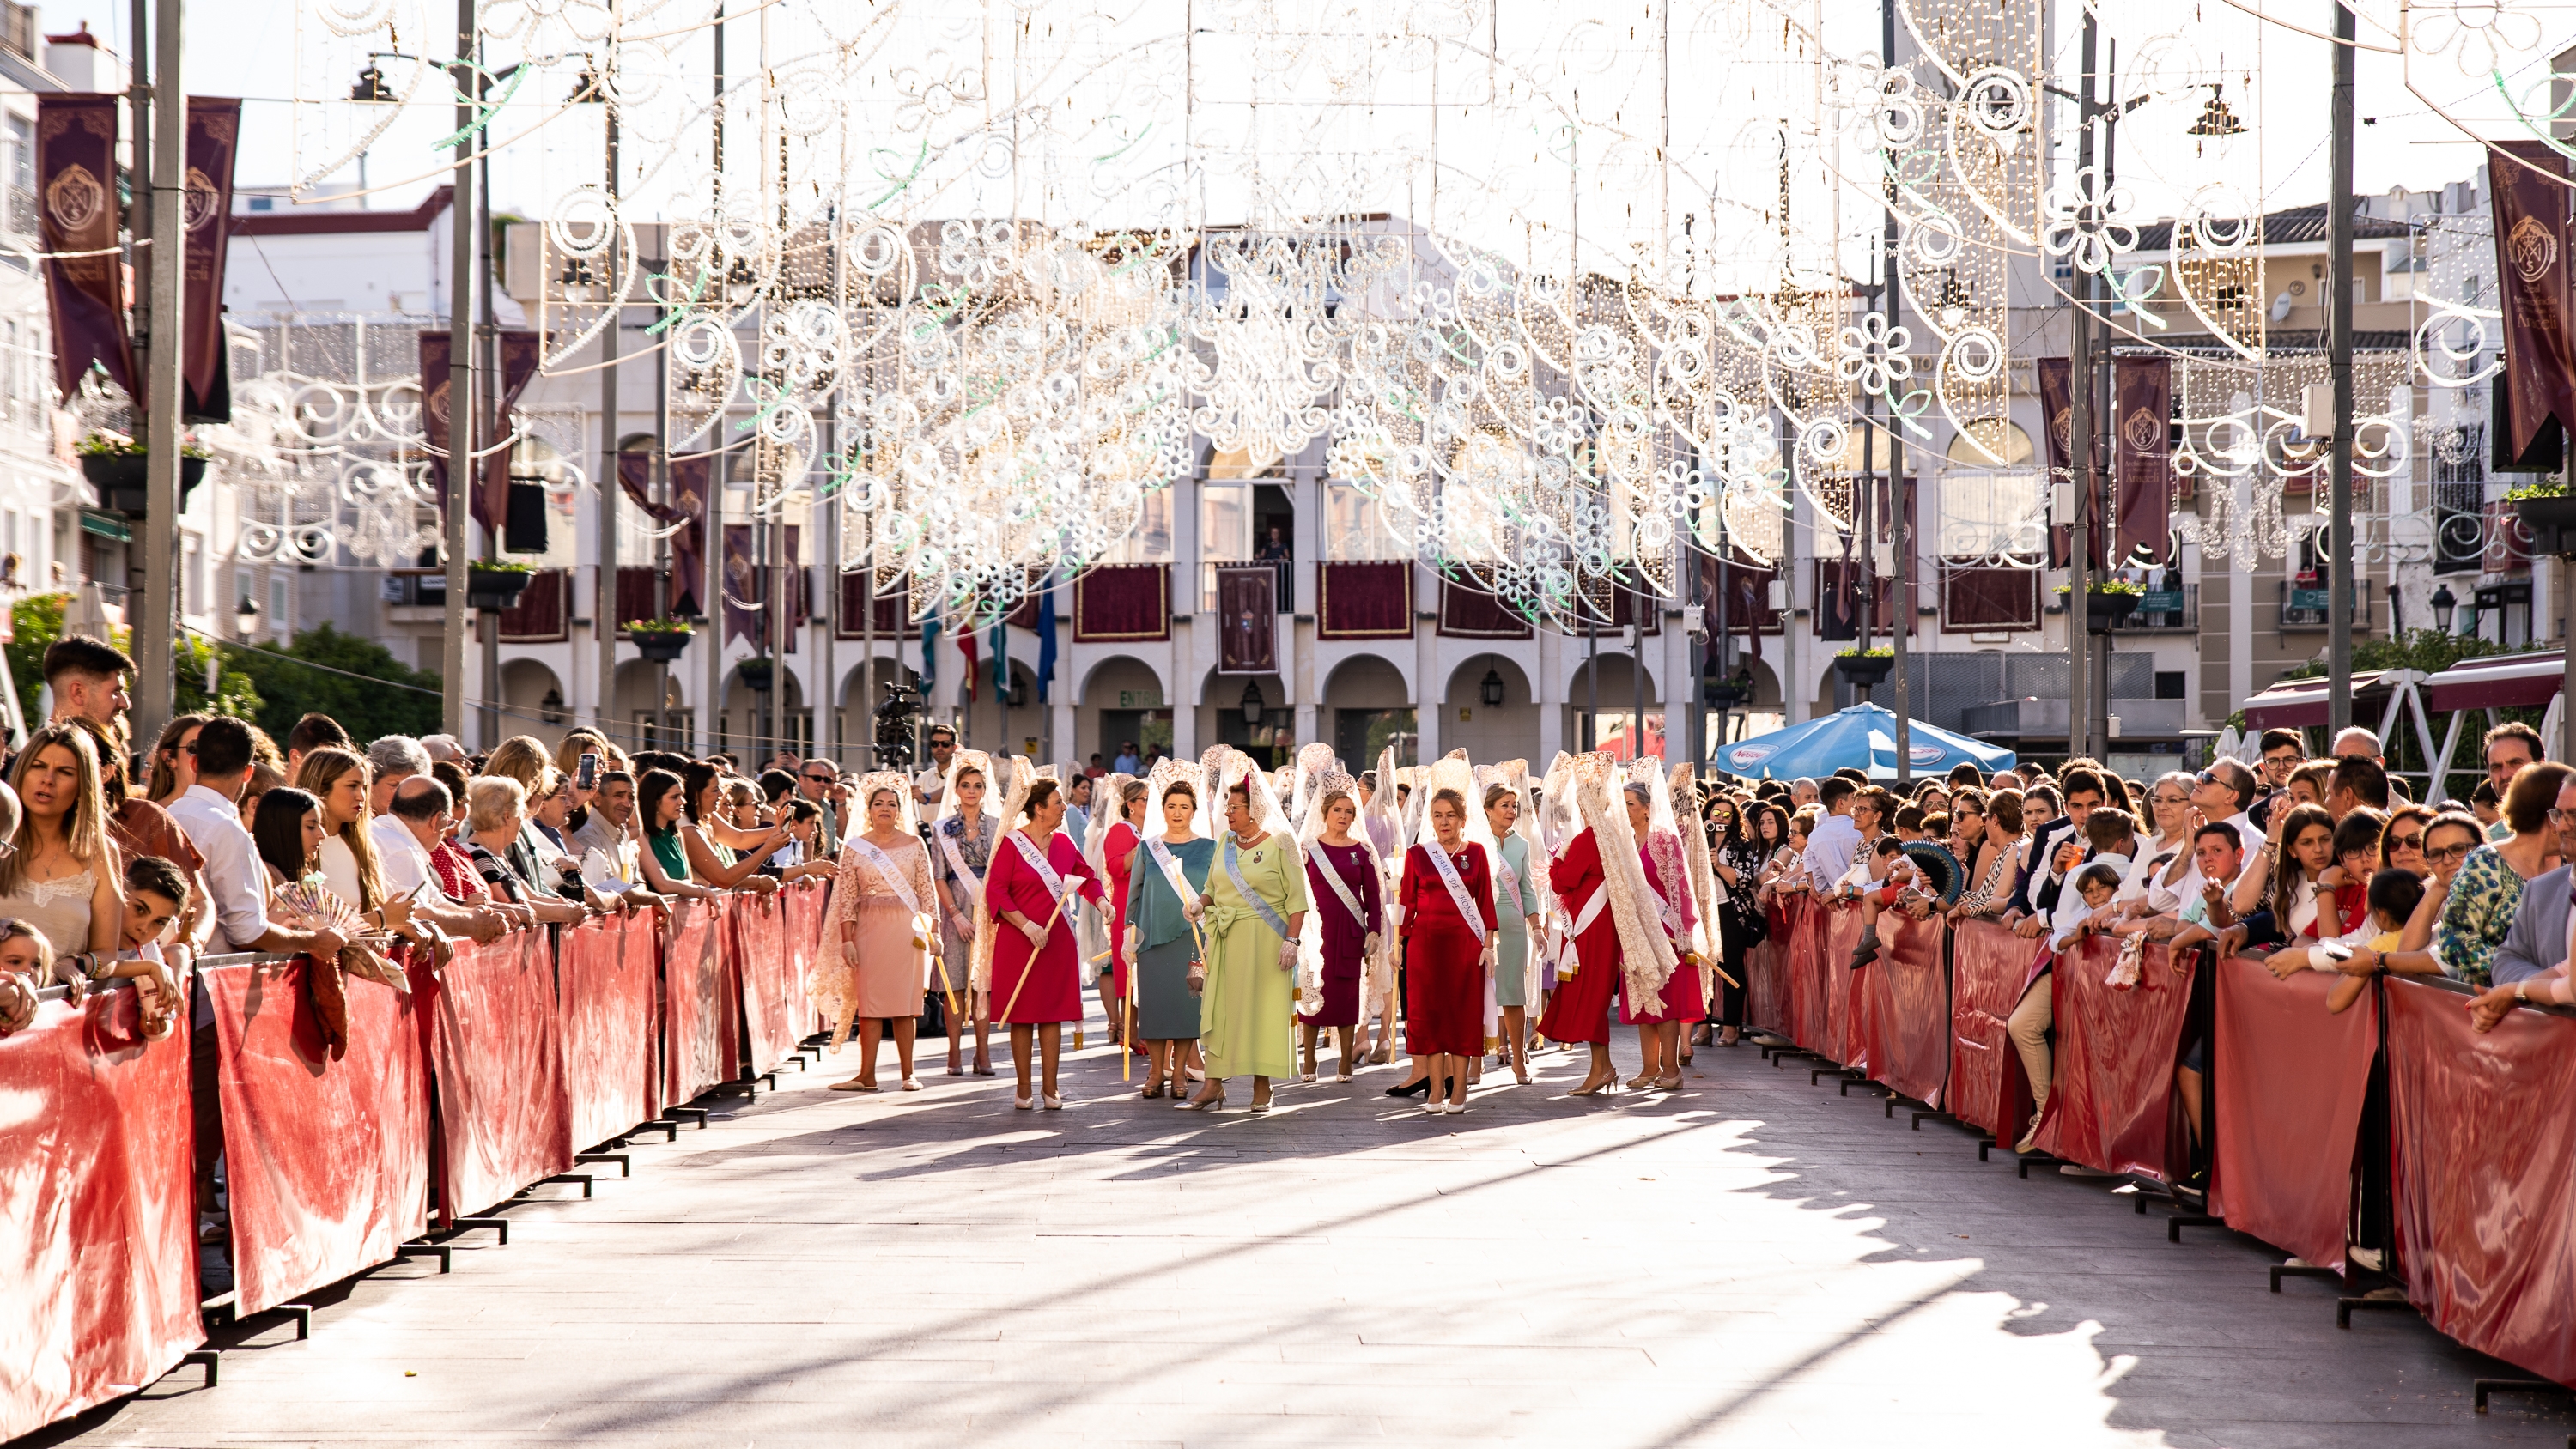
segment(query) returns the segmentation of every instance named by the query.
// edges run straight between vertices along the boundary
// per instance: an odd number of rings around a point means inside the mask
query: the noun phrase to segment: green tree
[[[64,617],[73,595],[61,593],[21,596],[12,606],[15,637],[6,647],[11,680],[17,690],[22,716],[32,724],[40,719],[39,708],[43,688],[42,661],[47,648],[62,636]],[[174,648],[176,672],[176,709],[182,713],[218,713],[246,719],[259,719],[263,701],[250,678],[232,671],[228,663],[217,669],[214,691],[207,691],[207,665],[230,646],[219,646],[194,636],[183,636]],[[130,630],[112,629],[110,643],[131,652]]]
[[[319,711],[336,719],[356,740],[366,741],[388,734],[416,735],[438,731],[441,712],[440,677],[434,673],[410,669],[380,644],[325,623],[297,634],[288,645],[265,644],[249,649],[223,645],[225,675],[246,676],[262,703],[256,721],[279,739],[307,712]]]

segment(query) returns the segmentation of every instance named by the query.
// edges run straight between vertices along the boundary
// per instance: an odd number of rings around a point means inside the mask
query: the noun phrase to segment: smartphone
[[[586,751],[579,756],[575,778],[576,789],[590,790],[595,788],[599,754]]]
[[[2351,946],[2336,940],[2327,940],[2319,943],[2316,949],[2318,954],[2329,960],[2341,962],[2349,959],[2353,955]]]

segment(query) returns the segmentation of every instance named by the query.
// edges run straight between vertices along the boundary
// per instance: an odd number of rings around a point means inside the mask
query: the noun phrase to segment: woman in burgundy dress
[[[1703,1020],[1706,1011],[1697,968],[1689,956],[1698,913],[1684,879],[1680,840],[1671,830],[1650,830],[1652,793],[1646,785],[1633,783],[1625,786],[1624,799],[1634,835],[1641,843],[1639,852],[1652,906],[1677,955],[1686,957],[1665,983],[1657,1001],[1632,1001],[1623,978],[1620,994],[1622,1020],[1637,1026],[1642,1056],[1641,1072],[1628,1086],[1670,1091],[1680,1088],[1680,1035],[1685,1025]]]
[[[1030,1048],[1033,1029],[1043,1058],[1043,1095],[1047,1110],[1062,1109],[1058,1080],[1061,1023],[1082,1015],[1077,946],[1069,917],[1075,893],[1102,907],[1102,890],[1076,845],[1059,831],[1066,805],[1056,781],[1041,778],[1031,787],[1022,809],[1026,823],[995,846],[985,886],[994,924],[989,997],[996,1010],[992,1019],[1010,1026],[1017,1087],[1015,1107],[1030,1109]]]
[[[1583,1084],[1569,1095],[1591,1097],[1617,1084],[1609,1046],[1608,1008],[1622,984],[1621,951],[1616,922],[1610,909],[1604,860],[1596,834],[1587,827],[1566,841],[1549,862],[1549,880],[1563,916],[1557,927],[1572,939],[1575,974],[1560,978],[1540,1022],[1540,1032],[1548,1041],[1588,1044],[1591,1065]],[[1595,788],[1591,781],[1574,782],[1575,790]]]
[[[1459,790],[1444,788],[1435,792],[1426,811],[1436,839],[1416,845],[1407,853],[1400,891],[1407,984],[1407,1047],[1423,1063],[1432,1087],[1425,1113],[1454,1114],[1465,1111],[1468,1063],[1481,1057],[1484,1045],[1483,998],[1496,924],[1491,867],[1484,848],[1463,838],[1467,804]]]
[[[1103,1005],[1109,1016],[1109,1038],[1114,1043],[1124,1042],[1130,1017],[1129,962],[1124,954],[1127,923],[1127,903],[1146,805],[1147,785],[1143,780],[1119,776],[1116,785],[1117,817],[1107,828],[1101,844],[1100,861],[1107,877],[1113,916],[1110,925],[1110,973],[1102,978]],[[1131,1049],[1142,1055],[1142,1048],[1130,1044]]]
[[[1359,813],[1349,789],[1328,784],[1313,809],[1322,822],[1321,834],[1305,848],[1305,870],[1320,932],[1322,1005],[1314,1015],[1300,1014],[1303,1081],[1315,1081],[1318,1043],[1324,1029],[1334,1029],[1341,1043],[1342,1063],[1336,1081],[1350,1082],[1358,1062],[1360,996],[1368,958],[1384,925],[1380,873],[1369,843],[1352,833]]]

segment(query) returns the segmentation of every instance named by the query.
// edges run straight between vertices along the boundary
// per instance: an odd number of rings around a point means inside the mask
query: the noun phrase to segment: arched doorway
[[[559,679],[551,668],[536,659],[519,658],[506,661],[501,668],[501,707],[497,730],[501,739],[523,734],[539,739],[551,751],[569,727],[569,712]]]
[[[1201,737],[1235,747],[1270,770],[1283,767],[1294,754],[1294,712],[1285,683],[1275,674],[1258,676],[1226,675],[1210,670],[1201,693],[1202,721],[1210,728]]]
[[[1604,650],[1595,658],[1578,657],[1569,674],[1568,697],[1573,726],[1570,748],[1579,751],[1602,750],[1624,759],[1631,758],[1631,733],[1642,735],[1640,754],[1663,757],[1664,717],[1653,671],[1641,668],[1629,654]],[[1637,708],[1641,692],[1645,709]]]
[[[744,660],[726,675],[721,706],[717,714],[715,749],[732,754],[745,774],[755,774],[781,749],[802,757],[813,754],[812,716],[798,675],[783,661],[771,660],[765,678],[759,668],[763,660]],[[775,707],[775,733],[769,729]]]
[[[1398,665],[1377,655],[1360,655],[1343,660],[1328,677],[1322,696],[1326,718],[1321,721],[1346,769],[1356,773],[1375,767],[1384,748],[1394,747],[1399,765],[1417,763],[1419,723],[1413,690]]]
[[[630,749],[655,749],[694,753],[694,717],[682,688],[683,671],[638,659],[623,662],[616,668],[611,719],[617,741]]]
[[[1443,749],[1465,748],[1474,762],[1484,764],[1519,758],[1542,772],[1549,762],[1535,758],[1539,739],[1539,711],[1528,680],[1517,663],[1498,653],[1472,656],[1451,674],[1442,698],[1439,742]]]
[[[1104,769],[1113,765],[1128,745],[1134,746],[1138,762],[1173,754],[1173,704],[1160,674],[1145,660],[1131,655],[1114,655],[1096,663],[1082,682],[1077,697],[1075,736],[1064,752],[1086,766],[1092,754],[1099,754]]]

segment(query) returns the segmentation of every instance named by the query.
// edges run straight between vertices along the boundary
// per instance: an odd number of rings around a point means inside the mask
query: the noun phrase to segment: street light
[[[245,643],[250,642],[258,628],[261,612],[258,606],[248,595],[240,597],[234,620],[238,637]]]
[[[2456,597],[2445,584],[2438,586],[2430,601],[2437,624],[2437,628],[2446,633],[2450,631],[2457,602]]]
[[[1244,723],[1249,726],[1258,726],[1263,722],[1266,706],[1256,680],[1247,683],[1241,702],[1241,710]]]
[[[1490,666],[1480,685],[1480,695],[1483,705],[1488,708],[1500,708],[1505,702],[1505,683],[1497,669]]]

